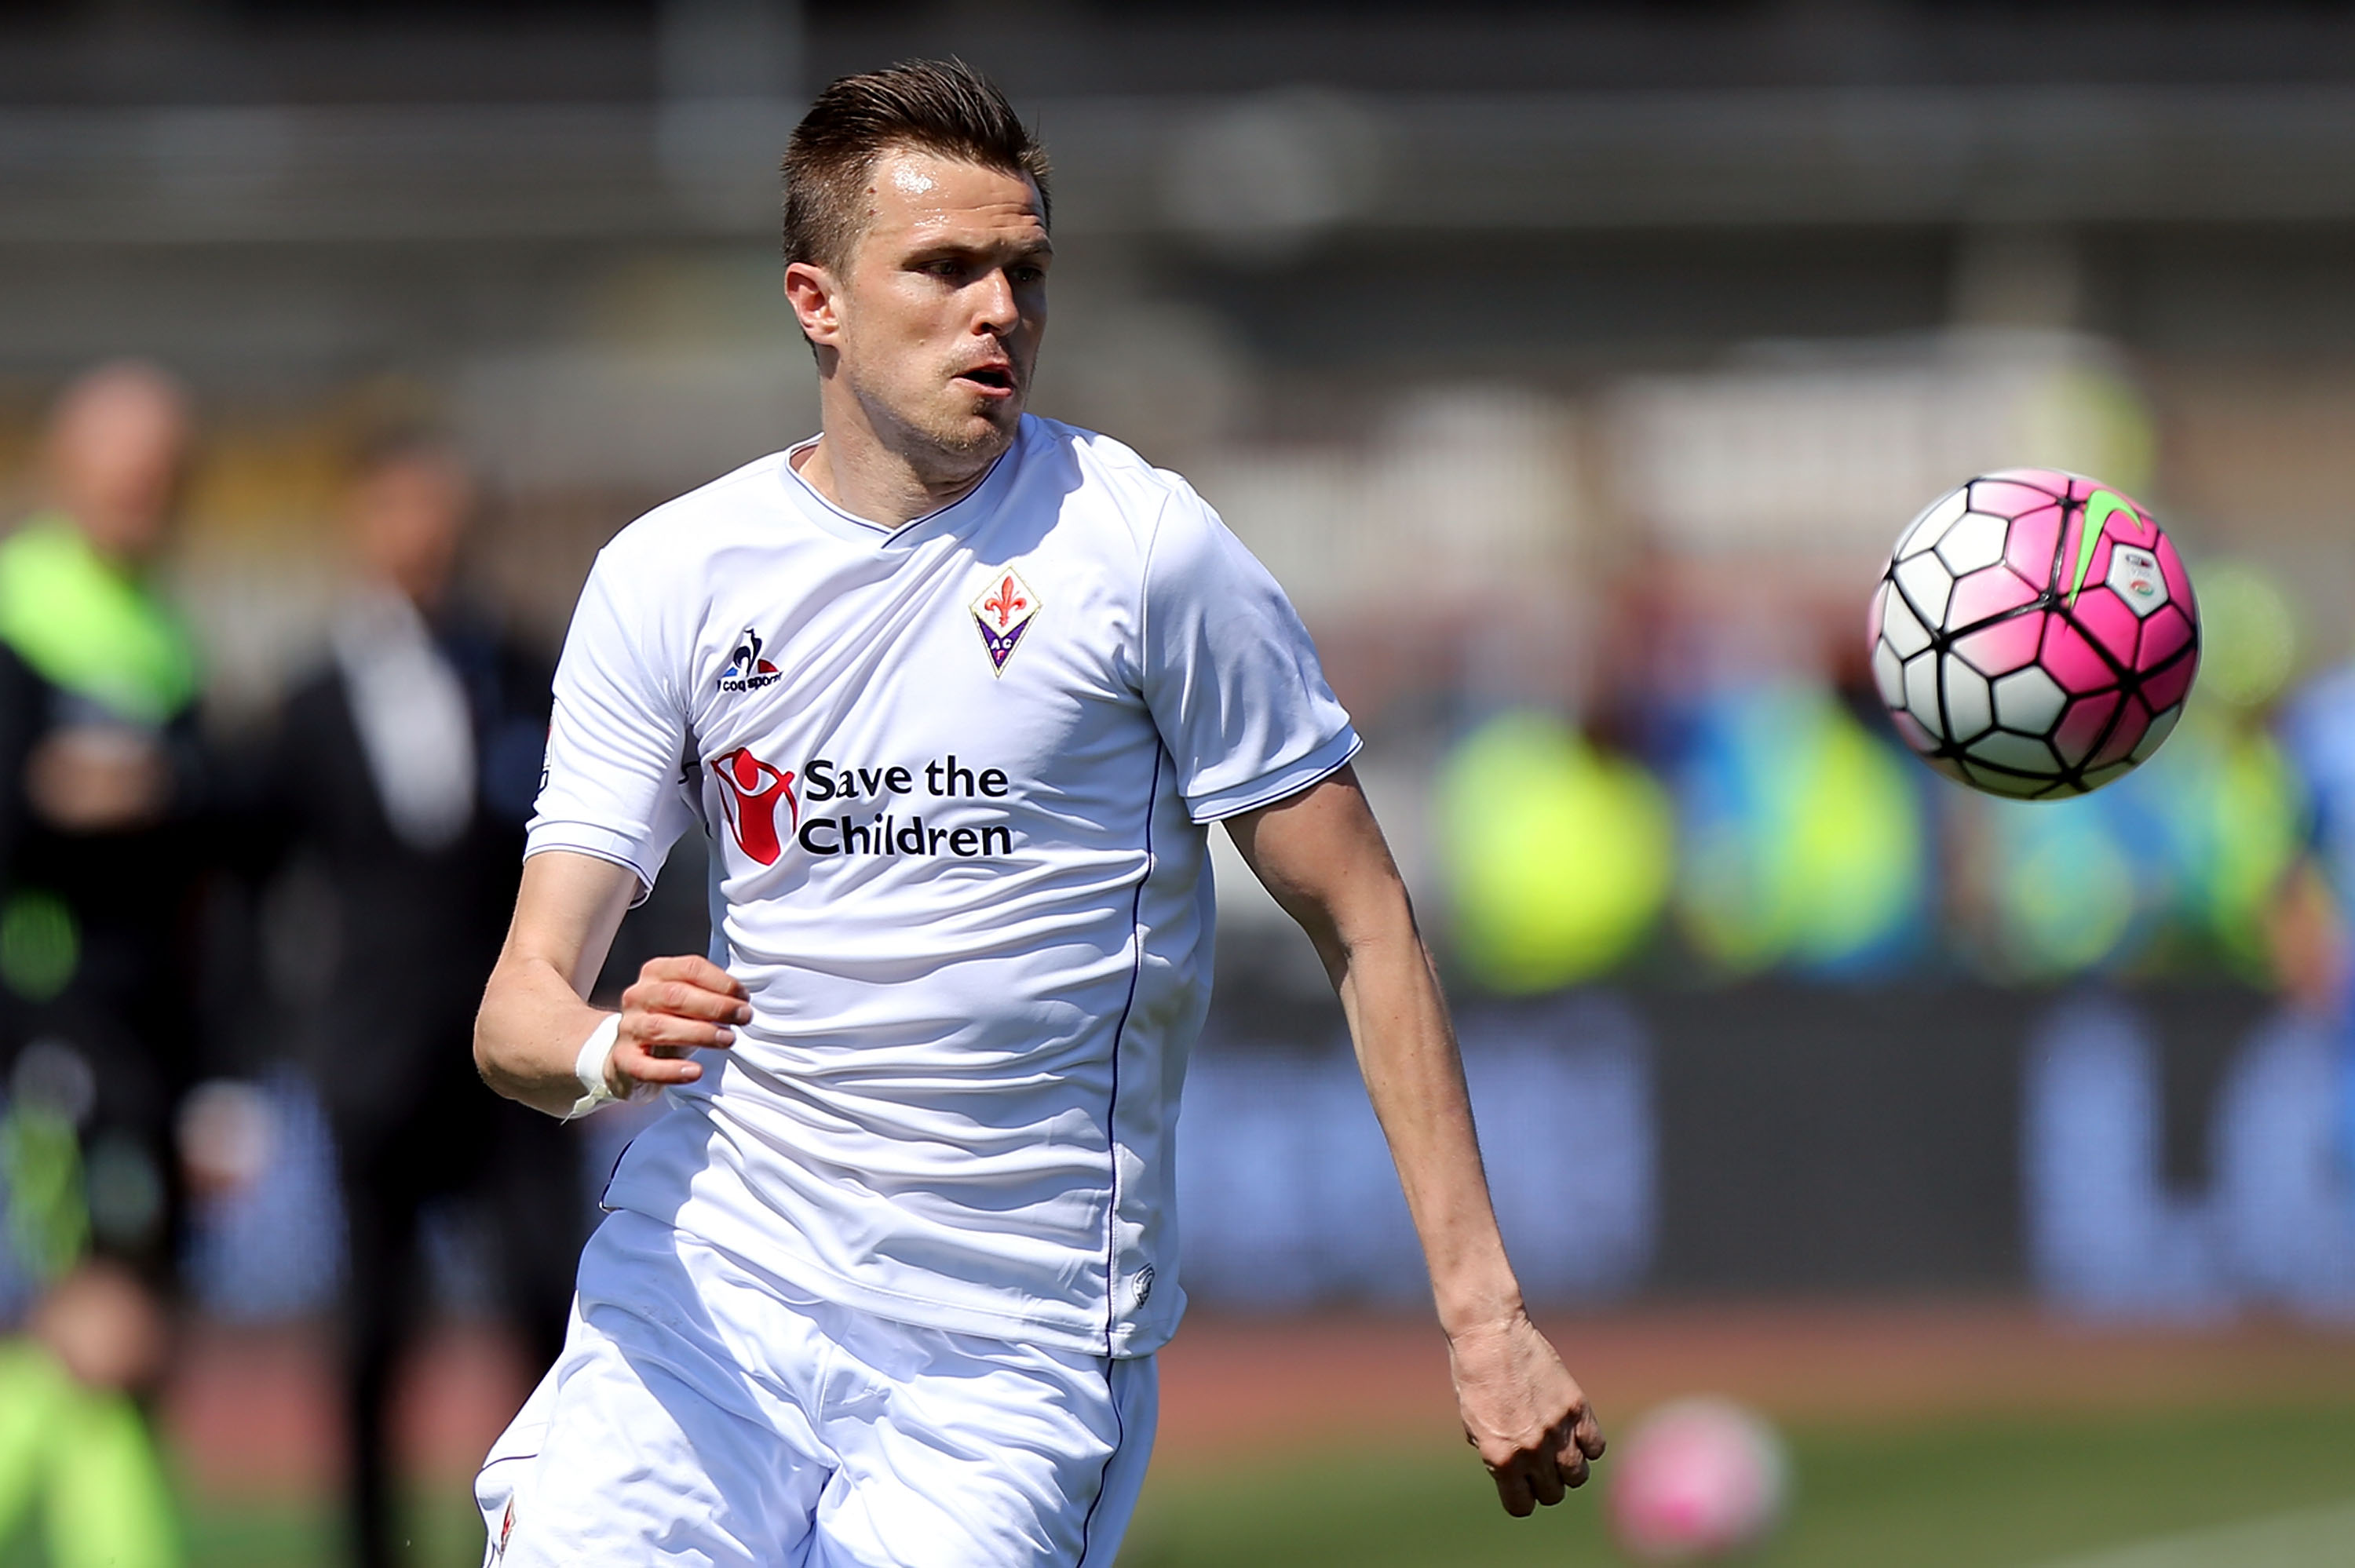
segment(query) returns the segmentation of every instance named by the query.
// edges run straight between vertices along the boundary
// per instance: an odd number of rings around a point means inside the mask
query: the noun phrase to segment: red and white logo
[[[1011,568],[999,568],[969,607],[995,671],[1000,674],[1039,609],[1038,597]]]
[[[781,858],[783,842],[799,826],[794,772],[776,768],[753,756],[749,749],[739,748],[710,759],[709,766],[723,786],[723,806],[730,832],[741,851],[762,865],[773,865]],[[789,813],[782,838],[775,813],[781,800]]]

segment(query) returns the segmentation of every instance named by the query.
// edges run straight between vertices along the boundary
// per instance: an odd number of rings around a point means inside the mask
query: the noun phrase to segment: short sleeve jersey
[[[1280,588],[1187,484],[1103,436],[1027,417],[1012,447],[968,497],[893,532],[831,506],[794,470],[799,448],[755,462],[645,515],[602,551],[578,606],[557,677],[547,772],[528,850],[578,852],[626,864],[649,884],[677,835],[698,823],[711,839],[712,956],[749,989],[754,1019],[628,1148],[603,1201],[676,1224],[792,1287],[907,1322],[1117,1357],[1157,1350],[1182,1312],[1172,1188],[1178,1087],[1208,999],[1213,910],[1205,824],[1292,796],[1347,762],[1359,743]]]

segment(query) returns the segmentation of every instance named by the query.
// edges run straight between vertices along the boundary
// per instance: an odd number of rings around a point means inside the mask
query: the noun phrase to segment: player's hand
[[[704,1069],[687,1054],[697,1050],[724,1048],[733,1044],[734,1026],[750,1022],[751,1012],[745,989],[733,976],[704,958],[684,956],[654,959],[643,966],[638,980],[622,994],[619,1029],[607,1068],[608,1084],[618,1097],[628,1098],[642,1088],[697,1082]]]
[[[1451,1368],[1466,1436],[1490,1472],[1506,1511],[1517,1518],[1561,1501],[1568,1489],[1583,1484],[1606,1445],[1585,1396],[1554,1351],[1524,1313],[1517,1311],[1502,1324],[1458,1334],[1450,1340]]]

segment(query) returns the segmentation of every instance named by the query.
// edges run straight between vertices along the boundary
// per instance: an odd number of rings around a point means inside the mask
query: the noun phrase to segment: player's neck
[[[862,418],[836,417],[837,409],[826,408],[821,437],[798,461],[797,471],[821,496],[853,515],[894,530],[955,503],[973,491],[989,472],[996,454],[991,454],[970,465],[957,464],[945,475],[930,471],[936,464],[923,462],[886,440]]]

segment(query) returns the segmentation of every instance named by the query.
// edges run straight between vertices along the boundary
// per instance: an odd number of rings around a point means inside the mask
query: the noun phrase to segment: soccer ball
[[[1973,479],[1929,505],[1902,534],[1873,599],[1869,624],[1875,681],[1899,735],[1936,770],[2000,797],[2046,800],[2085,793],[2116,779],[2151,757],[2177,724],[2198,662],[2200,627],[2190,580],[2171,541],[2137,503],[2097,481],[2052,470],[2013,469]]]
[[[1613,1452],[1608,1514],[1614,1535],[1625,1553],[1642,1562],[1678,1563],[1727,1556],[1757,1546],[1780,1525],[1788,1492],[1788,1459],[1780,1437],[1763,1418],[1728,1400],[1695,1397],[1665,1405],[1646,1418]]]

